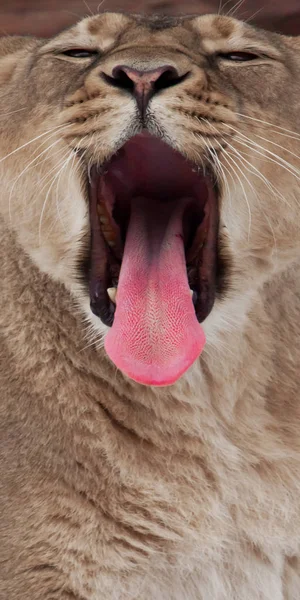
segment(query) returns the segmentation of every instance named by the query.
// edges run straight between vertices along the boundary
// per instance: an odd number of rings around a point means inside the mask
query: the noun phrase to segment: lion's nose
[[[112,71],[112,76],[103,74],[106,81],[111,85],[130,92],[135,98],[139,109],[142,115],[144,115],[150,100],[158,91],[178,84],[186,77],[187,73],[182,76],[180,76],[176,68],[169,65],[165,65],[149,70],[138,70],[125,65],[116,65]]]

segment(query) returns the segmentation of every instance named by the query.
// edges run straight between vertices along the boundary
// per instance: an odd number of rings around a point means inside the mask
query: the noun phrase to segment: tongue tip
[[[145,372],[141,373],[138,369],[133,372],[128,370],[126,371],[121,369],[123,373],[132,380],[138,383],[146,386],[161,387],[165,387],[170,386],[174,384],[181,378],[191,365],[189,363],[183,370],[170,372],[166,372],[162,374],[155,373],[155,369],[149,369],[149,373]]]
[[[149,386],[161,387],[170,386],[177,382],[192,365],[200,355],[206,342],[204,333],[202,329],[201,334],[194,342],[188,352],[184,351],[184,356],[179,356],[172,362],[163,366],[154,363],[150,364],[144,363],[129,356],[115,351],[115,345],[110,343],[110,335],[106,337],[104,345],[107,354],[112,361],[121,372],[137,383]]]

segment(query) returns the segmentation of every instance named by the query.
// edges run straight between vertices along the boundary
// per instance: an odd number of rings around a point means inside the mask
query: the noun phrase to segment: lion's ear
[[[32,49],[36,46],[37,42],[34,38],[17,36],[0,37],[0,85],[7,83],[13,74],[16,67],[25,50],[25,52]]]

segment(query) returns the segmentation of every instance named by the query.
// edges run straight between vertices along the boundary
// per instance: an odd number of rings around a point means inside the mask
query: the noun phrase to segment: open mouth
[[[100,171],[97,167],[92,167],[89,187],[91,238],[89,281],[91,309],[110,328],[105,339],[106,352],[118,368],[135,381],[149,385],[171,385],[187,370],[200,354],[205,344],[205,336],[200,324],[211,311],[215,298],[217,271],[218,219],[217,190],[210,173],[199,169],[161,140],[147,133],[142,133],[130,139]]]

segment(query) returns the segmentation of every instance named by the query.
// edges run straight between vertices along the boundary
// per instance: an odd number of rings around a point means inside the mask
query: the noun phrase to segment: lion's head
[[[121,370],[139,383],[162,385],[173,383],[188,369],[202,351],[206,336],[208,344],[216,344],[223,328],[238,327],[245,314],[252,294],[273,272],[298,256],[300,241],[298,156],[300,141],[300,40],[264,32],[231,18],[212,15],[175,19],[149,18],[107,13],[86,19],[52,39],[3,38],[0,45],[1,125],[0,142],[1,210],[7,222],[16,232],[20,243],[43,272],[67,285],[105,343],[107,353]]]

